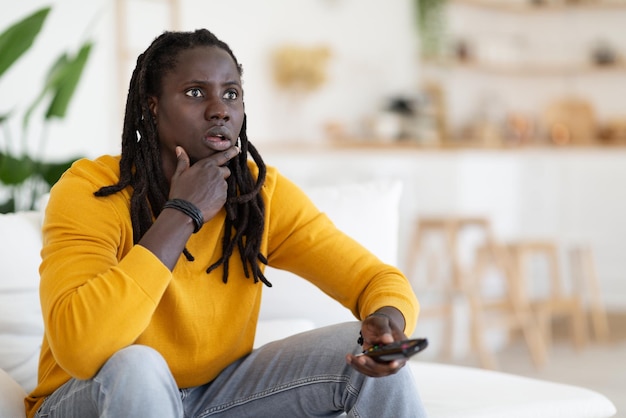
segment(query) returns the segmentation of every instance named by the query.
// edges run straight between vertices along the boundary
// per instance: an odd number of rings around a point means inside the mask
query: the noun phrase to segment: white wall
[[[269,0],[237,0],[223,1],[181,0],[181,29],[188,31],[205,26],[229,44],[244,67],[244,81],[250,138],[255,142],[294,140],[319,140],[323,134],[323,124],[329,120],[342,122],[351,129],[357,129],[363,117],[376,110],[389,95],[415,88],[417,81],[416,40],[411,0],[393,0],[382,5],[378,0],[303,0],[291,1]],[[4,28],[10,23],[44,5],[53,4],[53,10],[32,52],[0,80],[0,113],[19,103],[25,107],[37,93],[49,65],[61,51],[71,47],[74,51],[86,34],[96,39],[96,48],[73,103],[67,120],[51,127],[47,157],[53,159],[70,154],[80,154],[94,157],[101,154],[118,152],[122,112],[116,75],[114,0],[52,0],[21,0],[3,3],[0,18],[0,27]],[[328,82],[320,90],[310,93],[306,100],[294,99],[275,87],[270,69],[270,57],[273,49],[285,43],[293,43],[305,46],[328,45],[332,50]],[[154,1],[128,0],[129,43],[139,53],[166,27],[165,8]],[[18,132],[20,127],[15,125],[13,131]]]
[[[397,92],[415,88],[417,83],[414,23],[410,0],[395,0],[382,3],[378,0],[231,0],[226,2],[189,0],[185,3],[183,21],[187,30],[206,26],[229,44],[244,67],[246,103],[251,137],[258,142],[269,140],[319,140],[323,135],[322,126],[326,120],[338,120],[354,128],[366,114],[375,110],[383,99]],[[328,84],[298,100],[277,89],[273,82],[269,57],[272,51],[286,42],[307,46],[329,45],[333,53],[330,60]]]

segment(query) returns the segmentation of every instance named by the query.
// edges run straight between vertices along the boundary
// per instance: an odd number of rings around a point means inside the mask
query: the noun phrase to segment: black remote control
[[[382,361],[386,362],[398,359],[408,358],[425,349],[428,345],[428,341],[424,338],[413,339],[398,341],[384,345],[376,345],[362,352],[362,354],[371,357],[378,361]]]

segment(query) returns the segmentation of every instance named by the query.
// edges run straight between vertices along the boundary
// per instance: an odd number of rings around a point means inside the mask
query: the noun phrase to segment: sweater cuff
[[[386,306],[390,306],[394,307],[400,311],[404,317],[405,321],[405,326],[404,333],[410,337],[416,328],[419,310],[419,302],[416,300],[412,303],[406,300],[390,299],[384,302],[384,300],[370,306],[364,307],[364,311],[370,313],[374,312]]]
[[[121,261],[118,267],[140,287],[145,292],[148,297],[156,303],[160,300],[166,288],[168,287],[172,277],[172,273],[151,251],[140,245],[135,245]]]

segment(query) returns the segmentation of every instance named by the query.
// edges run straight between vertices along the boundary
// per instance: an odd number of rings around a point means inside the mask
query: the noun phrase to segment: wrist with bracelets
[[[194,229],[193,233],[198,232],[204,223],[204,219],[201,211],[195,205],[188,201],[181,199],[172,199],[167,201],[163,207],[163,209],[170,208],[177,210],[183,213],[192,219],[194,225]]]
[[[373,316],[378,316],[386,318],[391,324],[392,320],[390,316],[384,313],[380,312],[375,312],[370,314],[366,317],[366,319]],[[362,346],[364,342],[364,340],[361,331],[359,331],[359,337],[357,341],[358,344]]]

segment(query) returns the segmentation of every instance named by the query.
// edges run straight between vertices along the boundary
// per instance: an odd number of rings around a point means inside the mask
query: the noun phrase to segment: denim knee
[[[110,373],[117,379],[123,374],[128,379],[140,379],[141,382],[145,382],[145,378],[149,376],[156,377],[165,374],[170,374],[169,368],[166,362],[160,353],[154,349],[150,347],[142,345],[132,345],[118,351],[109,358],[98,374],[99,378],[103,378],[105,374]]]
[[[133,368],[136,367],[140,368],[146,366],[150,368],[155,367],[163,366],[167,367],[166,362],[158,351],[149,346],[134,344],[136,345],[131,345],[120,350],[113,354],[107,362],[107,364],[112,363],[118,363],[127,367]]]
[[[108,360],[94,379],[93,395],[101,411],[108,410],[107,416],[124,416],[123,411],[137,410],[147,416],[157,416],[163,414],[174,417],[182,416],[182,403],[179,390],[166,361],[159,352],[149,347],[140,345],[132,345],[117,352]],[[125,416],[139,416],[129,413]]]

